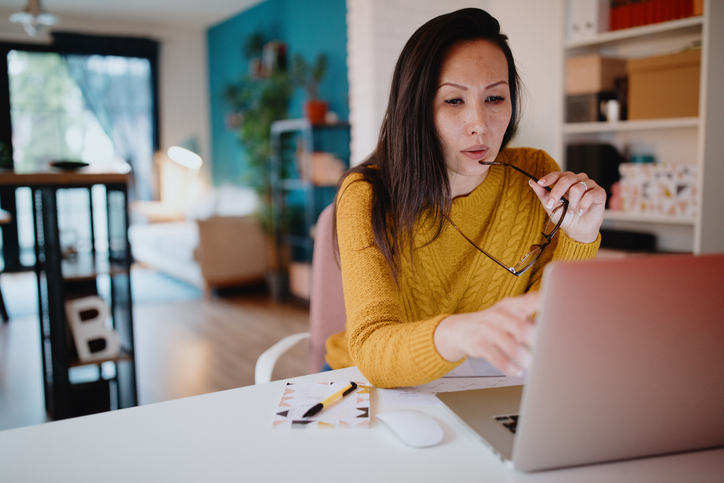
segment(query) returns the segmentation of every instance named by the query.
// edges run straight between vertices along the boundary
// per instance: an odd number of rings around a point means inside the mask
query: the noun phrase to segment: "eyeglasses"
[[[471,245],[512,274],[516,276],[520,276],[533,266],[540,257],[543,251],[550,243],[552,239],[558,231],[564,219],[567,212],[569,203],[567,199],[562,198],[561,203],[548,215],[541,234],[543,238],[541,244],[532,246],[530,252],[525,255],[517,264],[510,266],[505,264],[494,257],[481,248],[461,231],[449,217],[444,212],[442,215]],[[517,167],[508,163],[496,162],[486,162],[480,161],[479,163],[483,165],[496,165],[509,167],[523,174],[537,183],[538,179],[532,175]],[[552,217],[562,210],[557,222],[553,222]],[[548,187],[544,187],[550,192],[552,190]]]

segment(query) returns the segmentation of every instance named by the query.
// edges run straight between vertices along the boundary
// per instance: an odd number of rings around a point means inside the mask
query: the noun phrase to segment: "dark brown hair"
[[[401,52],[394,71],[387,110],[382,125],[376,149],[365,162],[347,171],[340,183],[351,173],[361,173],[372,188],[372,207],[371,222],[376,244],[385,258],[395,279],[403,246],[413,250],[414,231],[416,222],[426,217],[438,228],[431,242],[441,231],[443,219],[439,213],[448,213],[451,206],[451,192],[446,166],[434,123],[433,106],[442,65],[448,51],[457,44],[477,40],[486,40],[498,46],[507,59],[512,110],[511,118],[502,141],[501,150],[505,147],[515,133],[519,116],[519,80],[511,50],[497,20],[485,11],[474,8],[466,8],[434,18],[423,25],[412,35]],[[333,232],[336,239],[336,220]]]

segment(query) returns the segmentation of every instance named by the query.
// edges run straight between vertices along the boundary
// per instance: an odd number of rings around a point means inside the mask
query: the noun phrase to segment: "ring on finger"
[[[579,183],[584,185],[584,190],[586,191],[588,190],[587,185],[585,182],[586,181],[580,181]]]

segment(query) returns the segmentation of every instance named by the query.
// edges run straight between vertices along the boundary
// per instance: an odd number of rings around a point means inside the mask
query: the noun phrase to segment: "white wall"
[[[499,20],[502,30],[507,35],[525,91],[522,96],[522,104],[523,114],[518,134],[511,144],[517,146],[528,146],[543,149],[560,162],[563,155],[560,132],[563,119],[563,96],[564,60],[563,53],[565,0],[490,0],[488,11]]]
[[[148,37],[160,42],[159,82],[160,140],[162,151],[193,136],[197,139],[202,159],[209,160],[209,136],[210,132],[208,90],[208,66],[205,29],[157,23],[102,19],[87,17],[71,17],[64,15],[58,27],[59,30],[102,35],[119,35]],[[36,42],[47,43],[51,40],[47,35],[36,40],[27,36],[21,26],[9,23],[8,18],[13,11],[0,8],[0,41]],[[205,163],[204,173],[208,173],[208,163]]]
[[[559,132],[563,110],[562,105],[563,65],[562,52],[564,0],[359,0],[347,0],[350,121],[352,128],[352,164],[360,163],[374,149],[386,107],[393,69],[400,51],[411,34],[426,21],[439,14],[470,6],[487,9],[500,20],[503,30],[508,34],[520,73],[528,92],[524,99],[521,129],[513,144],[532,146],[547,150],[555,159],[561,159],[562,149]],[[161,41],[160,84],[161,145],[163,149],[193,136],[198,139],[202,157],[208,161],[210,131],[206,39],[204,30],[154,23],[135,22],[63,16],[61,29],[90,33],[147,36]],[[11,11],[0,8],[0,40],[31,41],[22,28],[7,21]]]
[[[352,128],[352,164],[357,164],[367,157],[375,147],[386,106],[392,74],[398,56],[408,38],[423,23],[437,15],[470,6],[486,9],[500,21],[503,31],[508,34],[519,71],[527,92],[523,98],[523,114],[520,131],[512,144],[531,146],[544,149],[556,159],[560,159],[562,151],[559,132],[562,116],[561,94],[563,74],[562,46],[563,36],[563,0],[480,0],[476,1],[448,0],[444,2],[433,0],[347,0],[348,46],[348,70],[350,90],[350,121]]]

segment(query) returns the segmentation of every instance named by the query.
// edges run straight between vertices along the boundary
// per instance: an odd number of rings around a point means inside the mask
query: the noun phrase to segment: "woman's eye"
[[[486,98],[486,102],[489,103],[496,104],[504,101],[505,99],[505,97],[501,96],[490,96]]]
[[[463,103],[462,99],[458,98],[453,98],[455,99],[451,99],[445,100],[445,103],[451,105],[455,106]]]

